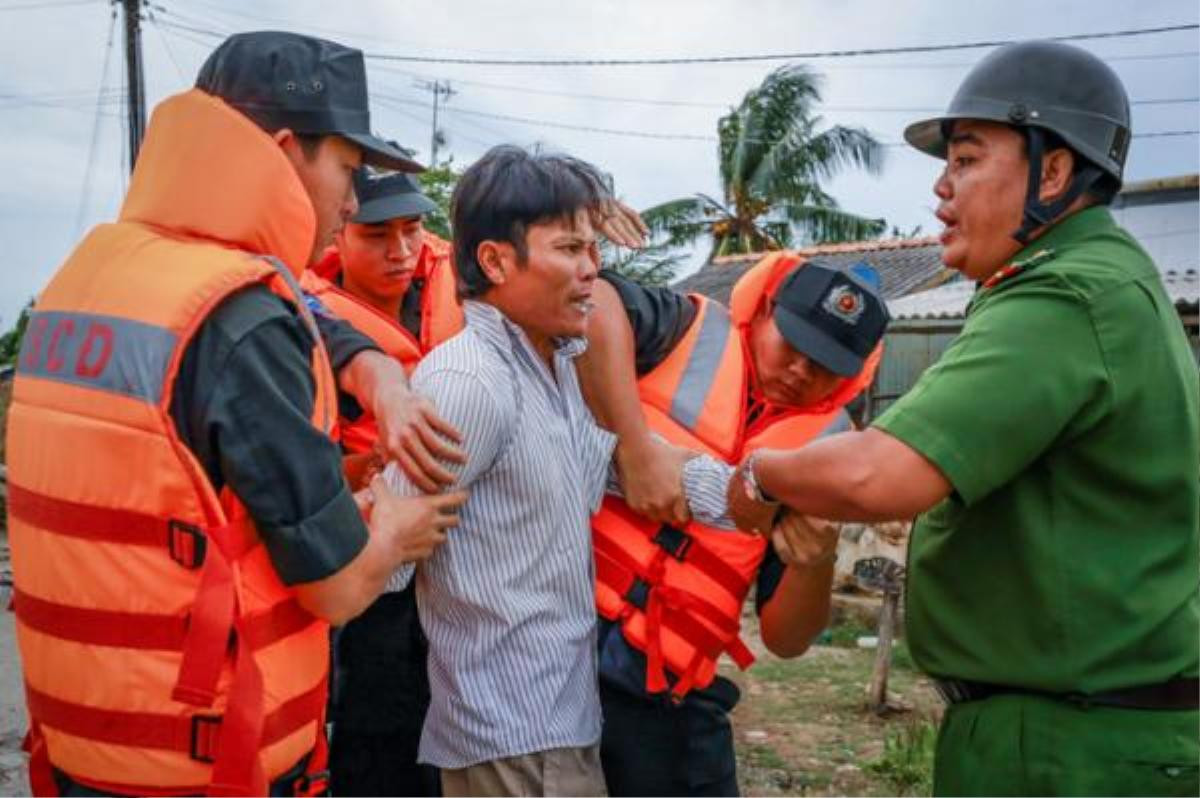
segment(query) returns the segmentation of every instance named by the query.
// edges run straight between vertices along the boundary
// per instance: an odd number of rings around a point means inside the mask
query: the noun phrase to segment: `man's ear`
[[[1041,181],[1039,189],[1039,200],[1044,203],[1049,203],[1061,196],[1068,190],[1072,180],[1074,169],[1074,155],[1068,148],[1060,147],[1045,153],[1042,160],[1042,168]]]
[[[506,274],[512,266],[513,254],[513,248],[508,243],[485,240],[478,245],[476,252],[476,258],[484,274],[494,286],[506,283]]]
[[[285,155],[293,164],[297,164],[303,157],[299,140],[294,131],[289,128],[282,128],[269,135],[279,145]]]

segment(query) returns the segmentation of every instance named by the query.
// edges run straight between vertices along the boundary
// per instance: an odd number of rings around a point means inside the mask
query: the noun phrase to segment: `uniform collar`
[[[1032,241],[1013,257],[1013,263],[1022,263],[1044,250],[1053,251],[1060,248],[1069,247],[1079,241],[1116,228],[1116,223],[1107,206],[1092,206],[1071,214],[1056,223],[1040,236]]]

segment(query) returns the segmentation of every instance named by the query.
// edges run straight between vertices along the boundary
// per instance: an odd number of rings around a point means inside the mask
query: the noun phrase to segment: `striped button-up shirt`
[[[600,503],[615,437],[597,426],[582,399],[572,359],[585,349],[584,340],[564,340],[553,355],[553,375],[521,330],[490,305],[467,301],[465,331],[429,353],[412,376],[413,388],[433,400],[440,415],[463,432],[468,462],[459,468],[458,483],[471,493],[447,542],[416,571],[419,612],[428,638],[431,701],[420,743],[419,760],[449,769],[489,760],[555,748],[592,745],[599,740],[601,716],[597,690],[594,585],[589,519]],[[394,464],[384,472],[390,487],[409,496],[419,492]],[[408,578],[402,570],[390,587],[400,587]]]

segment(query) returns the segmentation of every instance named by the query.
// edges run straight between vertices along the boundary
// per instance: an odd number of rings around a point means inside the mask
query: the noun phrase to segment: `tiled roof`
[[[975,289],[975,284],[965,280],[958,280],[933,289],[890,300],[887,304],[893,319],[948,319],[961,318]],[[1169,298],[1180,312],[1196,313],[1200,303],[1200,274],[1195,270],[1169,270],[1162,273],[1163,281]]]
[[[849,267],[864,260],[880,273],[884,297],[889,299],[941,284],[955,274],[942,265],[940,258],[941,249],[935,237],[856,242],[825,245],[796,250],[802,257],[817,258],[836,267]],[[677,282],[674,287],[683,291],[700,293],[724,303],[729,301],[733,284],[767,253],[751,254],[716,258],[695,273]]]

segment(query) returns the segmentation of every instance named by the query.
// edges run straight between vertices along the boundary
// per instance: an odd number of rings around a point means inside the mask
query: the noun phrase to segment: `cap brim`
[[[828,334],[800,316],[777,304],[774,311],[774,319],[780,332],[791,347],[810,358],[836,375],[843,377],[854,377],[861,371],[865,361],[864,357],[859,356]]]
[[[359,224],[377,224],[395,219],[421,216],[437,210],[437,204],[423,195],[414,193],[382,197],[362,203],[357,214],[353,217],[352,221]]]
[[[340,133],[339,135],[360,146],[363,150],[363,162],[368,165],[410,173],[419,173],[425,171],[425,167],[410,158],[404,151],[373,135],[363,134]]]

